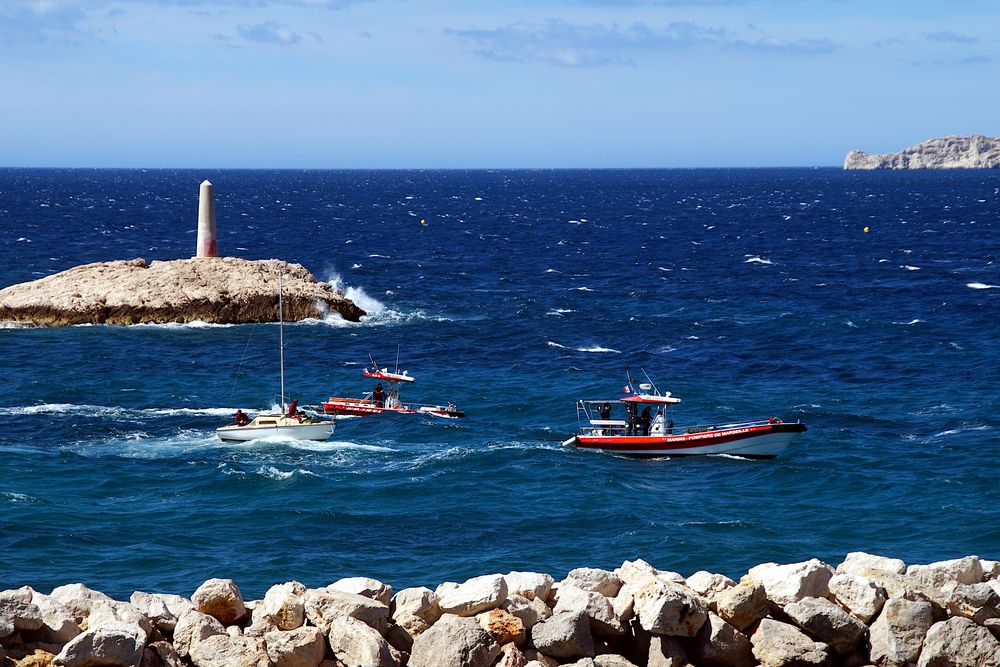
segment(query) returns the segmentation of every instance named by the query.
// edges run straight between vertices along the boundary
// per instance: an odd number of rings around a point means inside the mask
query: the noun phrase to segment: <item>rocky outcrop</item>
[[[547,574],[524,572],[487,575],[431,588],[405,588],[392,595],[392,587],[373,579],[353,577],[313,589],[294,581],[270,587],[262,600],[245,601],[234,580],[212,578],[187,597],[136,592],[125,603],[78,584],[59,587],[47,596],[28,587],[0,592],[0,663],[23,665],[140,665],[144,667],[229,667],[236,664],[264,667],[676,667],[766,667],[864,665],[880,667],[1000,667],[1000,564],[971,557],[907,567],[902,561],[854,552],[835,568],[818,560],[753,567],[739,582],[703,570],[686,577],[636,560],[612,571],[581,567],[557,583]]]
[[[11,286],[0,291],[0,321],[25,322],[40,326],[57,326],[81,324],[106,324],[119,325],[200,321],[223,324],[278,321],[278,287],[281,274],[284,320],[293,321],[336,314],[349,321],[357,321],[367,313],[328,284],[319,282],[303,266],[278,260],[249,260],[231,257],[146,262],[142,259],[86,264],[34,281]]]
[[[953,136],[931,139],[897,152],[882,154],[869,154],[859,150],[853,150],[848,153],[844,165],[844,170],[913,169],[983,169],[1000,168],[1000,137],[989,137],[981,135],[963,136]]]

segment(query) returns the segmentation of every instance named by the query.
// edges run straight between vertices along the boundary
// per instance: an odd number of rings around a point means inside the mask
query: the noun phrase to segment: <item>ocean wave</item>
[[[756,263],[766,265],[771,265],[774,263],[767,259],[757,256],[749,256],[749,259],[746,260],[745,263]]]
[[[553,341],[547,341],[547,346],[563,349],[567,349],[566,346],[560,344]]]
[[[571,288],[576,291],[587,292],[594,292],[595,290],[591,288],[584,286],[580,286],[582,287]]]
[[[350,450],[381,452],[393,452],[398,451],[390,447],[358,443],[350,441],[294,441],[292,445],[295,449],[317,452],[330,452]]]
[[[129,328],[138,329],[204,329],[227,328],[233,327],[238,325],[230,323],[211,323],[197,320],[186,322],[148,323],[141,323],[129,325]]]
[[[23,493],[11,492],[0,492],[0,501],[7,501],[11,503],[35,503],[42,502],[37,498]]]
[[[996,285],[984,283],[976,282],[968,283],[967,282],[966,286],[972,289],[982,290],[983,289],[1000,289],[1000,285]]]
[[[921,267],[910,265],[902,265],[900,268],[910,271],[916,271],[921,270]]]
[[[616,349],[599,346],[593,346],[586,348],[573,348],[577,350],[575,351],[590,353],[614,353],[619,354],[622,352]]]
[[[150,415],[159,416],[204,416],[231,417],[235,412],[237,408],[225,407],[185,408],[128,408],[117,406],[108,406],[81,404],[53,403],[46,403],[37,405],[0,407],[0,416],[25,415],[72,414],[80,416],[96,418],[115,418],[119,419],[130,418],[135,419]]]

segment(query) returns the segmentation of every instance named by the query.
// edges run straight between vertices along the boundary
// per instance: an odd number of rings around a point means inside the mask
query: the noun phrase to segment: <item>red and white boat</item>
[[[378,388],[360,398],[329,397],[323,405],[325,414],[365,416],[388,413],[411,414],[420,414],[446,418],[460,418],[466,416],[452,402],[445,405],[432,405],[411,403],[403,404],[400,399],[399,387],[401,383],[412,383],[416,379],[405,371],[401,373],[397,370],[391,373],[387,368],[380,368],[372,357],[372,368],[364,368],[361,375],[379,382]],[[380,397],[377,390],[381,387],[381,382],[385,382],[389,389],[383,389]]]
[[[773,417],[749,421],[678,428],[673,425],[672,407],[682,401],[668,392],[661,395],[651,383],[639,384],[639,392],[631,392],[631,382],[626,387],[626,397],[603,401],[581,400],[576,403],[580,428],[578,434],[565,441],[563,445],[635,457],[656,457],[725,454],[744,458],[761,459],[774,458],[783,452],[798,434],[806,430],[806,425],[799,422],[787,423]],[[615,418],[624,410],[625,418]]]

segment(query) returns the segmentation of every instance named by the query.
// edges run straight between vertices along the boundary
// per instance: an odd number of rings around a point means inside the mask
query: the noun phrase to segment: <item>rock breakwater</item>
[[[82,665],[320,667],[552,667],[563,664],[578,667],[708,667],[877,666],[881,667],[1000,666],[1000,563],[972,556],[926,565],[906,565],[900,560],[856,552],[834,567],[815,559],[794,564],[762,564],[751,569],[740,581],[703,571],[684,577],[637,559],[611,571],[577,568],[560,581],[545,573],[517,572],[479,576],[466,581],[398,590],[373,579],[352,577],[315,589],[293,581],[272,586],[261,600],[245,601],[235,581],[209,579],[190,596],[135,592],[126,603],[79,584],[63,585],[46,594],[27,587],[0,592],[0,664],[78,666]]]
[[[869,154],[859,150],[853,150],[848,153],[844,165],[844,170],[913,169],[977,169],[1000,168],[1000,137],[995,138],[981,135],[970,136],[950,136],[928,140],[897,152],[882,154]]]
[[[249,260],[231,257],[214,257],[151,262],[142,259],[96,263],[79,266],[38,280],[0,289],[0,321],[28,322],[41,326],[57,326],[81,324],[111,324],[118,325],[199,321],[223,324],[278,321],[278,275],[282,280],[284,318],[289,321],[323,317],[334,312],[349,321],[357,321],[366,313],[341,293],[335,292],[329,284],[319,282],[302,265],[276,260]]]

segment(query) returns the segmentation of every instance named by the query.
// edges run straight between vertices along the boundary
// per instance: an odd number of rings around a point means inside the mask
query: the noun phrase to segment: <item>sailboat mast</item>
[[[286,411],[285,402],[284,379],[284,367],[283,352],[284,348],[283,341],[283,310],[282,287],[282,278],[279,272],[279,348],[280,370],[280,388],[281,394],[280,398],[281,410],[283,416]]]

